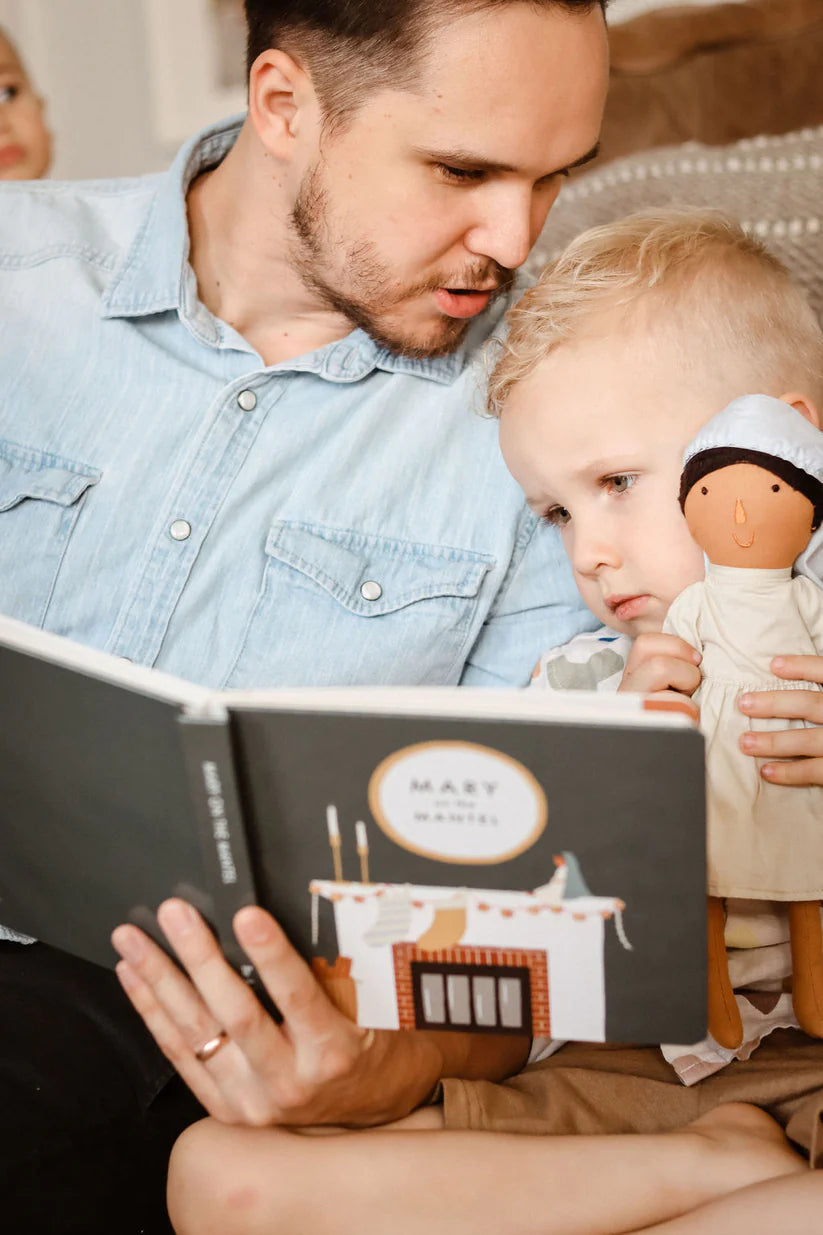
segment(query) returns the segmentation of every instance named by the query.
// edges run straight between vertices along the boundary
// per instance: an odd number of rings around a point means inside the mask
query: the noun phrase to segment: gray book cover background
[[[273,911],[304,955],[311,955],[311,880],[333,878],[325,809],[333,801],[339,813],[344,877],[358,879],[354,820],[368,823],[370,879],[392,883],[530,890],[550,880],[557,852],[573,852],[592,895],[618,896],[626,903],[624,926],[633,950],[622,947],[614,931],[606,931],[607,1040],[693,1041],[705,1030],[705,848],[702,738],[691,728],[634,729],[608,725],[287,711],[245,707],[232,712],[230,735],[222,724],[182,724],[180,706],[0,645],[0,922],[105,965],[115,963],[108,934],[121,921],[134,921],[157,936],[153,911],[168,894],[184,895],[206,915],[236,965],[243,961],[229,929],[233,910],[255,900]],[[447,865],[411,852],[374,825],[368,802],[368,782],[377,765],[392,752],[415,743],[457,739],[496,748],[526,766],[546,790],[551,807],[546,829],[528,850],[500,865]],[[211,826],[194,786],[192,769],[214,758],[229,789],[234,775],[242,820],[231,819],[237,871],[235,883],[221,887],[213,852]],[[320,904],[318,953],[332,959],[335,948],[331,905]]]

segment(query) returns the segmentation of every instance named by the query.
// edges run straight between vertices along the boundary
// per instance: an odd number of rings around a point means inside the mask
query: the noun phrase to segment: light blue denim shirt
[[[389,354],[360,331],[297,359],[266,367],[249,343],[200,304],[188,254],[185,193],[193,177],[225,156],[240,128],[237,120],[215,126],[187,144],[167,174],[110,182],[2,184],[0,196],[0,611],[120,656],[216,687],[365,683],[523,685],[540,652],[596,624],[581,607],[558,536],[529,513],[498,452],[496,424],[482,416],[483,340],[499,322],[500,308],[476,323],[463,349],[448,358],[420,361]]]

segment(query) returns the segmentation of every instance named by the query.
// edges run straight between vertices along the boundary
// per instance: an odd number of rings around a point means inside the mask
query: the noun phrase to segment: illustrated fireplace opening
[[[445,963],[412,960],[411,972],[416,1028],[459,1028],[527,1035],[532,1034],[530,969],[526,967]]]

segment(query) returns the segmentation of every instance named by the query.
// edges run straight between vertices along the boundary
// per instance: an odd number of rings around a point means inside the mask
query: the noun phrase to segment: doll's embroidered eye
[[[701,486],[701,493],[704,495],[708,494],[708,490],[706,486]]]
[[[777,484],[774,484],[771,486],[772,492],[779,492],[780,488],[781,487]]]

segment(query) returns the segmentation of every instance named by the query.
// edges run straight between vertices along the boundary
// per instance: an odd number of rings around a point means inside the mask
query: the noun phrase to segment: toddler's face
[[[741,391],[736,378],[713,377],[702,382],[677,376],[684,366],[675,349],[647,333],[621,331],[618,317],[603,318],[597,335],[567,342],[550,353],[529,378],[514,387],[501,416],[501,446],[507,464],[536,513],[559,526],[584,603],[607,625],[632,636],[660,629],[669,605],[683,588],[704,576],[703,554],[691,537],[677,501],[683,449],[699,427]]]
[[[14,50],[4,38],[0,35],[0,180],[38,179],[48,170],[51,154],[51,136],[45,124],[43,102],[36,94]]]

